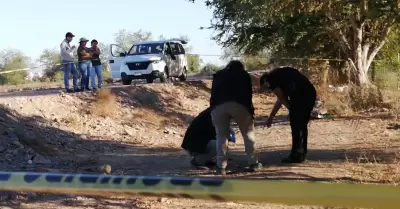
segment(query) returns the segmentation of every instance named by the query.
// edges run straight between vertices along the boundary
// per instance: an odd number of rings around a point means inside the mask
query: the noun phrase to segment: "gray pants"
[[[233,119],[238,125],[241,133],[243,137],[245,147],[245,151],[247,155],[249,165],[258,163],[258,158],[255,153],[254,128],[254,121],[251,115],[246,108],[242,105],[235,102],[226,102],[215,107],[212,112],[212,120],[214,125],[216,129],[217,140],[216,147],[216,152],[217,166],[220,168],[227,168],[227,139],[229,135],[230,120]]]
[[[207,149],[206,153],[200,153],[190,152],[189,154],[194,158],[198,165],[202,166],[206,165],[207,162],[214,162],[214,159],[216,155],[216,140],[211,140],[207,145]]]

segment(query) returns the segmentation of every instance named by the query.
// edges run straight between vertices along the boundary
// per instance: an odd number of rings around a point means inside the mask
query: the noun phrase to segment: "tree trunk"
[[[349,59],[349,61],[352,67],[353,71],[352,75],[351,76],[352,79],[350,80],[353,82],[357,85],[369,85],[371,84],[370,80],[368,76],[369,66],[367,63],[370,58],[368,58],[364,56],[355,56],[355,58],[351,59]],[[357,53],[358,55],[360,54],[358,53]]]
[[[354,54],[354,58],[349,59],[354,71],[353,76],[354,74],[354,78],[353,82],[357,85],[371,85],[371,83],[368,74],[370,68],[372,63],[378,52],[382,47],[384,43],[385,42],[383,42],[378,45],[372,48],[368,43],[361,46],[361,43],[356,49]]]
[[[368,75],[368,71],[369,69],[364,66],[362,66],[362,68],[357,69],[358,71],[356,75],[357,75],[356,78],[356,84],[359,85],[370,85],[370,81]]]
[[[372,85],[368,76],[368,72],[373,61],[379,51],[383,46],[388,35],[391,29],[392,24],[394,23],[395,19],[389,17],[381,22],[380,21],[381,29],[379,32],[379,36],[372,40],[371,38],[367,38],[365,28],[366,23],[364,18],[367,10],[367,1],[365,0],[360,1],[360,6],[361,10],[359,14],[354,16],[350,18],[352,38],[347,36],[351,34],[346,34],[346,32],[341,29],[338,30],[333,33],[334,37],[340,42],[343,50],[346,54],[349,62],[353,70],[351,72],[352,81],[357,85]],[[334,25],[338,25],[337,23],[333,22]]]

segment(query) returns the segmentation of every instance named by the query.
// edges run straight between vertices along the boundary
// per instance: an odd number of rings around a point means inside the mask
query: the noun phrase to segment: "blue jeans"
[[[97,65],[92,67],[92,71],[90,73],[91,86],[94,90],[95,87],[96,89],[95,80],[97,74],[98,83],[97,87],[100,88],[102,87],[102,65]]]
[[[71,72],[73,76],[73,85],[74,89],[78,89],[78,85],[77,83],[78,77],[78,73],[76,69],[75,64],[71,61],[67,61],[63,60],[64,77],[64,81],[65,89],[69,89],[69,76]]]
[[[89,81],[90,73],[92,66],[92,65],[91,61],[82,61],[79,63],[79,67],[81,75],[81,82],[80,80],[81,89],[89,89]]]

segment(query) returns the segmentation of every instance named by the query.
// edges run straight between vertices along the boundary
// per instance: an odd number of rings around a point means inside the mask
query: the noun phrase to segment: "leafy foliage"
[[[214,18],[209,29],[214,29],[217,33],[214,39],[224,47],[234,47],[247,54],[255,54],[265,50],[277,57],[288,56],[288,57],[341,58],[348,59],[355,70],[355,81],[359,83],[368,83],[366,75],[373,60],[384,44],[392,28],[398,25],[400,16],[397,1],[388,1],[376,0],[372,1],[362,0],[343,1],[319,0],[304,1],[292,0],[267,0],[263,1],[251,0],[204,0],[205,4],[213,9]]]
[[[222,67],[211,63],[207,63],[202,69],[201,71],[204,72],[208,73],[209,72],[215,72],[221,69],[222,69]]]
[[[114,42],[126,50],[124,51],[128,51],[134,43],[148,41],[152,40],[152,33],[148,31],[139,30],[137,31],[129,31],[125,29],[121,29],[116,33],[114,35]]]
[[[0,81],[0,85],[9,84],[16,85],[25,83],[27,74],[26,68],[27,68],[30,61],[29,57],[26,57],[22,52],[18,50],[11,49],[9,50],[5,50],[1,52],[0,53],[0,64],[1,62],[0,69]],[[13,72],[9,73],[5,73],[8,71],[12,71],[14,70],[22,70],[20,71]]]

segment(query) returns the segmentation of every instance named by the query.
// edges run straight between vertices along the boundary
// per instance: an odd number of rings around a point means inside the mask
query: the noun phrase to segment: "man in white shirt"
[[[69,92],[79,91],[78,85],[77,83],[78,77],[78,73],[75,66],[74,62],[74,58],[73,51],[76,47],[73,45],[72,47],[70,44],[74,36],[71,32],[67,32],[63,41],[60,45],[61,58],[62,58],[64,73],[64,82],[66,91]],[[69,88],[69,76],[71,72],[73,76],[73,90]]]

